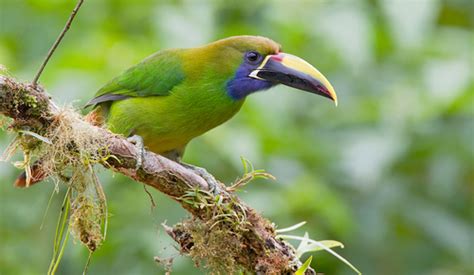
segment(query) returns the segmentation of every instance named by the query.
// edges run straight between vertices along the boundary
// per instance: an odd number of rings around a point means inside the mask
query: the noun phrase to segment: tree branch
[[[109,157],[100,162],[104,167],[111,169],[152,187],[167,195],[176,201],[193,216],[192,221],[185,221],[173,227],[165,227],[167,232],[180,246],[183,253],[188,254],[196,261],[204,260],[211,268],[216,268],[215,263],[233,265],[235,270],[245,270],[259,274],[293,274],[301,264],[295,254],[294,249],[286,243],[276,237],[274,226],[236,196],[223,185],[215,190],[210,190],[209,184],[201,177],[177,163],[149,151],[145,152],[142,166],[136,170],[137,156],[135,146],[122,137],[103,129],[84,122],[83,118],[77,115],[86,130],[97,133],[101,140],[106,141]],[[34,88],[30,85],[17,82],[10,78],[0,76],[0,113],[13,119],[10,129],[26,129],[39,135],[58,126],[57,122],[59,109],[40,87]],[[316,274],[311,268],[306,270],[306,274]]]

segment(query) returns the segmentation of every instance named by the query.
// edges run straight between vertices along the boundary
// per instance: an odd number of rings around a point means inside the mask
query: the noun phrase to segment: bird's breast
[[[111,131],[125,135],[136,134],[142,136],[145,144],[149,149],[157,153],[162,153],[173,150],[183,148],[192,139],[204,133],[230,119],[242,106],[243,100],[235,101],[224,94],[226,93],[216,94],[221,91],[209,91],[200,93],[189,89],[186,93],[177,91],[168,96],[143,97],[131,98],[115,102],[112,105],[109,112],[107,124]]]

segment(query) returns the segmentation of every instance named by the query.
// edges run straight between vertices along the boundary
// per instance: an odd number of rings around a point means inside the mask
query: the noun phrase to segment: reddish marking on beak
[[[320,84],[316,86],[316,89],[319,91],[320,95],[321,95],[330,99],[334,101],[336,100],[330,92],[329,89],[327,89],[324,85]]]
[[[276,55],[273,55],[271,58],[271,59],[279,62],[282,62],[283,58],[280,54],[280,53]]]

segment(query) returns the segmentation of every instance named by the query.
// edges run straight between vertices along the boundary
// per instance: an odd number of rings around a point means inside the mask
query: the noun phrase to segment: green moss
[[[242,256],[242,235],[228,227],[224,226],[219,226],[216,228],[211,228],[210,224],[197,219],[192,219],[183,223],[184,230],[190,234],[193,244],[189,251],[189,254],[192,258],[197,266],[204,264],[205,268],[216,274],[234,274],[242,269],[237,262],[236,259]]]
[[[198,266],[203,263],[205,267],[215,274],[232,274],[257,265],[265,266],[265,270],[270,270],[271,266],[282,267],[270,257],[265,256],[261,263],[248,243],[264,243],[264,240],[251,240],[259,235],[253,233],[251,220],[255,221],[255,213],[248,210],[232,192],[241,188],[256,178],[275,178],[262,170],[255,170],[248,160],[242,159],[244,166],[244,176],[226,189],[230,192],[216,195],[208,191],[197,188],[187,190],[179,199],[183,203],[193,209],[200,219],[195,218],[185,221],[179,225],[184,236],[189,235],[190,245],[185,242],[179,241],[188,250],[183,252],[188,252]],[[287,259],[281,259],[277,261],[287,264]]]
[[[69,223],[71,230],[71,232],[75,238],[79,240],[92,252],[96,250],[101,244],[103,240],[102,227],[101,229],[102,212],[98,206],[98,204],[93,197],[88,196],[83,193],[79,193],[71,204],[71,214]]]

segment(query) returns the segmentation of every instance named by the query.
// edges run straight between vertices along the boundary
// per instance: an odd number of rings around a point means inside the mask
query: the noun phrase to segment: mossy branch
[[[72,163],[68,154],[72,156],[80,155],[80,163],[86,170],[94,164],[100,164],[106,168],[113,170],[156,189],[172,198],[191,214],[192,218],[172,227],[166,226],[166,231],[180,246],[182,253],[191,255],[196,263],[202,262],[216,273],[224,273],[244,271],[260,274],[292,274],[302,265],[295,253],[294,248],[276,237],[274,226],[245,203],[233,192],[237,187],[245,184],[248,179],[236,183],[229,189],[223,185],[216,189],[211,187],[203,178],[179,164],[154,153],[145,151],[141,168],[136,169],[137,157],[136,147],[123,137],[91,124],[78,114],[70,109],[65,110],[58,108],[42,88],[20,83],[9,77],[0,76],[0,114],[12,119],[9,129],[17,133],[31,133],[28,146],[21,146],[26,155],[34,154],[36,147],[46,144],[62,154],[49,154],[49,161],[55,162],[56,168],[50,171],[61,177],[57,167],[62,167],[57,163],[68,164]],[[80,128],[81,132],[93,133],[77,139],[76,135],[62,136],[68,128]],[[314,270],[308,268],[305,274],[315,274]],[[80,144],[100,144],[97,146],[85,146]],[[44,140],[39,139],[33,135],[47,138]],[[83,156],[95,156],[89,158]]]

